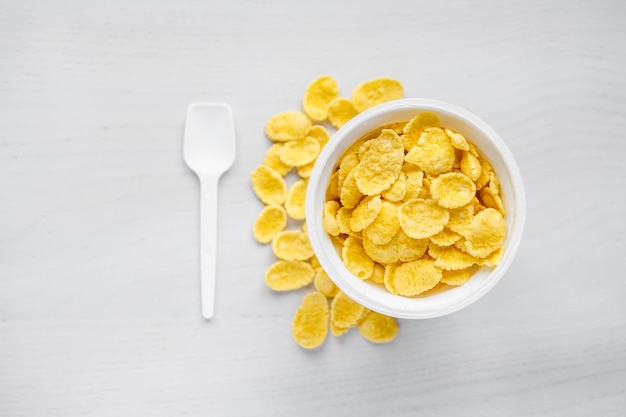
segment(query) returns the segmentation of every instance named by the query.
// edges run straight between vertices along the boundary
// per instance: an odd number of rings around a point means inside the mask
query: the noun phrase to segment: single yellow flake
[[[298,261],[289,261],[279,260],[268,268],[265,275],[265,281],[268,287],[275,291],[289,291],[297,289],[310,284],[314,278],[315,272],[308,262]]]
[[[442,274],[441,269],[436,266],[434,261],[425,259],[421,259],[416,261],[404,263],[399,266],[395,272],[393,282],[394,287],[399,295],[410,296],[417,295],[434,287],[441,280]]]
[[[448,137],[442,129],[438,128],[427,128],[420,137],[417,144],[406,155],[405,160],[419,167],[426,173],[432,175],[438,175],[452,169],[456,157],[454,149]]]
[[[413,118],[404,126],[403,131],[402,140],[404,148],[408,153],[412,148],[416,146],[420,137],[425,129],[433,127],[440,127],[440,119],[436,113],[428,111],[424,111]]]
[[[287,221],[287,216],[285,211],[282,206],[274,205],[267,205],[257,217],[253,229],[255,239],[261,243],[266,243],[271,242],[274,237],[286,227]]]
[[[431,200],[416,199],[405,203],[400,207],[399,214],[399,221],[401,229],[409,236],[416,239],[427,238],[441,231],[448,222],[449,218],[449,214],[447,210],[441,207]]]
[[[306,137],[302,139],[290,141],[284,144],[284,145],[280,150],[279,156],[282,162],[291,166],[299,166],[308,164],[315,160],[319,154],[320,150],[320,143],[315,139],[310,137]]]
[[[367,109],[382,103],[402,98],[403,94],[403,86],[399,81],[389,78],[377,78],[359,84],[354,90],[352,96],[352,102],[359,113]]]
[[[275,255],[280,259],[289,261],[300,260],[305,260],[311,258],[314,254],[307,234],[300,231],[289,230],[278,233],[272,241],[272,248]]]
[[[282,205],[286,198],[287,191],[285,182],[282,176],[270,167],[263,165],[259,165],[251,175],[251,180],[254,192],[261,201],[269,205]]]
[[[338,293],[339,289],[334,283],[328,276],[326,272],[321,268],[319,268],[316,273],[314,280],[314,287],[321,293],[325,296],[329,298],[334,297]]]
[[[304,113],[296,111],[287,111],[271,117],[266,126],[266,134],[272,141],[283,142],[296,140],[304,138],[311,125],[311,121]]]
[[[431,181],[430,192],[432,197],[440,206],[451,209],[461,207],[469,203],[475,195],[476,191],[475,185],[469,177],[461,173],[455,172],[448,172],[440,175]]]
[[[358,113],[353,104],[349,99],[342,97],[336,97],[329,103],[328,108],[328,118],[330,123],[336,128],[340,128],[351,119],[357,115]]]
[[[356,277],[362,279],[367,279],[373,274],[374,262],[366,253],[361,240],[350,235],[345,241],[342,250],[342,260],[347,269]]]
[[[316,348],[323,344],[328,333],[330,312],[326,297],[318,292],[313,292],[308,294],[304,297],[293,318],[292,325],[292,335],[297,344],[304,348],[310,349]]]
[[[271,168],[282,176],[284,176],[291,170],[291,166],[284,163],[280,158],[280,151],[284,144],[282,143],[274,143],[268,150],[265,155],[264,159],[263,164]]]
[[[367,340],[374,343],[387,343],[392,341],[397,335],[399,331],[399,326],[396,319],[370,310],[359,323],[358,326],[359,333]]]
[[[366,308],[351,299],[343,292],[339,291],[332,301],[330,309],[330,321],[336,326],[340,328],[348,329],[357,324],[358,321],[362,316]]]
[[[339,88],[337,82],[332,76],[326,75],[319,77],[308,86],[305,92],[302,104],[305,112],[312,120],[317,121],[325,120],[328,116],[328,105],[339,93]]]
[[[352,231],[357,232],[362,231],[372,223],[382,208],[382,202],[380,196],[366,196],[354,209],[350,221],[350,227]]]
[[[288,215],[292,218],[297,220],[301,220],[305,218],[305,199],[307,187],[307,182],[302,179],[295,182],[290,188],[287,194],[285,203],[285,207]]]
[[[404,154],[403,147],[399,137],[394,131],[385,128],[378,137],[367,142],[368,148],[361,158],[359,163],[353,170],[357,185],[360,192],[365,195],[377,195],[391,187],[396,180],[403,164]]]

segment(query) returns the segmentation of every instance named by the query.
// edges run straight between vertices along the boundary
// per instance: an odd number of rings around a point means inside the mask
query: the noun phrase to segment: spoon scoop
[[[202,314],[205,319],[211,319],[214,313],[217,239],[218,182],[222,174],[230,168],[235,160],[236,148],[233,121],[231,108],[227,104],[217,103],[193,103],[188,107],[184,135],[183,157],[185,162],[198,177],[200,184],[200,258]]]

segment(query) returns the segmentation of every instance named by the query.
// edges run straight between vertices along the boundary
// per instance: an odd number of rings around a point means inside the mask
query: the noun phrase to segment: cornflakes
[[[272,241],[272,248],[275,255],[280,259],[290,261],[310,259],[313,255],[313,251],[307,234],[300,231],[291,231],[289,230],[278,233]]]
[[[427,238],[435,234],[440,232],[449,221],[449,213],[446,209],[441,207],[431,200],[415,199],[403,204],[400,208],[399,213],[399,220],[400,226],[405,233],[409,236],[416,239]]]
[[[299,180],[292,185],[289,190],[286,198],[285,205],[286,211],[289,216],[294,219],[301,220],[305,218],[305,199],[307,186],[307,182],[304,180]]]
[[[402,143],[398,135],[393,131],[385,128],[378,137],[367,142],[369,146],[360,159],[359,164],[353,169],[357,186],[360,192],[365,195],[377,195],[391,187],[397,178],[403,164],[404,154]]]
[[[336,97],[329,103],[328,108],[328,119],[331,124],[336,128],[340,128],[351,119],[357,115],[358,113],[353,104],[349,99],[341,97]]]
[[[426,173],[432,175],[438,175],[452,169],[456,157],[454,148],[445,132],[439,128],[427,128],[420,137],[416,146],[411,149],[406,155],[405,160],[419,167]]]
[[[315,272],[308,262],[298,261],[291,261],[279,260],[268,268],[265,275],[265,281],[268,287],[275,291],[289,291],[297,289],[310,284],[314,278]]]
[[[506,226],[501,213],[493,208],[487,208],[474,216],[470,225],[461,234],[466,238],[465,247],[468,253],[479,258],[484,258],[494,251],[502,247],[504,240]]]
[[[454,270],[443,270],[442,275],[441,282],[448,285],[454,286],[458,286],[462,285],[468,281],[471,277],[474,271],[470,268],[464,268],[466,269]]]
[[[380,245],[388,243],[396,234],[400,227],[398,203],[383,201],[382,206],[378,214],[374,220],[363,232],[373,243]]]
[[[261,201],[269,205],[282,205],[286,198],[287,191],[285,182],[282,176],[270,167],[263,165],[259,165],[251,175],[251,180],[254,192]]]
[[[337,213],[340,205],[336,200],[326,201],[323,208],[323,226],[325,231],[329,234],[333,236],[338,236],[340,232],[339,225],[337,219]]]
[[[350,220],[350,227],[352,231],[357,232],[362,231],[372,223],[382,208],[382,202],[380,196],[368,196],[363,199],[353,210]]]
[[[352,96],[352,102],[357,111],[361,112],[367,109],[382,103],[402,98],[403,94],[403,86],[399,81],[389,78],[379,78],[360,83],[354,90]]]
[[[399,295],[410,296],[417,295],[434,287],[441,280],[442,274],[442,270],[435,265],[435,261],[424,259],[403,263],[396,269],[393,280],[393,286]]]
[[[296,140],[304,138],[311,125],[310,119],[303,113],[296,111],[287,111],[271,117],[266,126],[266,134],[271,140],[279,142],[284,142]]]
[[[397,335],[399,331],[399,327],[396,319],[370,310],[359,323],[358,326],[359,333],[367,340],[374,343],[386,343],[392,341]]]
[[[424,111],[419,114],[409,121],[404,127],[402,133],[403,133],[402,138],[404,149],[408,152],[416,146],[420,137],[425,129],[432,127],[440,127],[440,120],[437,114],[429,111]]]
[[[337,327],[347,329],[357,324],[358,321],[362,316],[366,308],[351,299],[343,292],[339,291],[333,299],[330,309],[330,321]]]
[[[280,150],[279,156],[282,162],[288,165],[295,166],[301,166],[310,163],[316,159],[320,151],[320,144],[316,139],[309,137],[304,137],[306,138],[286,142]]]
[[[318,291],[328,298],[332,298],[337,294],[339,290],[338,288],[322,268],[319,268],[316,273],[314,280],[314,286],[316,289]]]
[[[469,145],[465,137],[464,136],[449,129],[444,129],[445,133],[447,134],[450,139],[451,144],[456,148],[463,151],[469,151]]]
[[[325,120],[328,116],[328,108],[331,101],[339,95],[339,88],[336,81],[332,76],[325,75],[319,77],[308,86],[305,92],[303,100],[303,108],[305,112],[312,120],[317,121]]]
[[[268,243],[280,232],[286,227],[287,221],[287,216],[285,211],[281,206],[275,205],[267,205],[256,218],[253,230],[254,236],[257,241],[261,243]]]
[[[313,292],[308,294],[304,297],[293,318],[292,325],[292,335],[297,344],[306,349],[312,349],[321,346],[325,340],[328,332],[330,313],[328,303],[325,296],[318,292]]]
[[[361,279],[367,279],[372,275],[374,266],[374,261],[368,256],[363,247],[362,243],[359,239],[352,236],[349,236],[345,241],[342,250],[342,258],[346,267],[352,274]]]
[[[469,177],[461,173],[454,172],[451,172],[440,175],[431,181],[430,192],[432,197],[440,206],[452,209],[461,207],[469,203],[475,195],[476,191],[475,185]]]
[[[282,143],[274,143],[268,150],[263,161],[263,165],[265,165],[271,168],[282,176],[284,176],[291,170],[291,166],[284,163],[280,158],[280,151],[284,144]]]

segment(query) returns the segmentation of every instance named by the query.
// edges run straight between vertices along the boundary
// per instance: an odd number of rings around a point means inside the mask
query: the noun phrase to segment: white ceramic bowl
[[[322,267],[339,288],[351,298],[370,309],[387,315],[400,318],[419,319],[439,317],[459,310],[471,304],[487,293],[502,277],[510,266],[520,244],[526,213],[525,193],[519,169],[509,149],[499,135],[487,124],[469,111],[448,103],[427,99],[403,99],[382,104],[367,110],[351,120],[335,133],[318,158],[309,181],[306,198],[306,219],[310,241]],[[505,210],[507,233],[504,243],[504,256],[497,267],[483,267],[464,285],[426,296],[418,297],[404,297],[391,294],[382,287],[360,280],[348,271],[324,229],[322,223],[323,204],[329,179],[340,158],[353,143],[365,135],[389,123],[408,121],[421,112],[427,110],[435,112],[439,115],[442,125],[459,132],[476,145],[481,153],[487,158],[498,175],[501,185],[501,194]]]

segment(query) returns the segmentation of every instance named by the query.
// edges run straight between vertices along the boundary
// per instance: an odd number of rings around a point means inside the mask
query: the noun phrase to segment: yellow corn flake
[[[408,122],[397,122],[389,125],[386,128],[390,129],[397,133],[399,135],[403,134],[404,129],[407,123]]]
[[[339,168],[337,172],[338,176],[337,178],[338,184],[338,189],[341,190],[346,179],[349,174],[359,163],[359,158],[357,152],[353,152],[345,156],[342,160],[340,164]]]
[[[461,161],[463,156],[465,152],[461,150],[455,148],[455,160],[453,166],[453,171],[457,172],[460,171]]]
[[[384,266],[378,263],[374,263],[374,269],[372,275],[369,279],[372,281],[376,283],[383,284],[384,282],[384,276],[385,270]]]
[[[493,170],[492,170],[490,174],[489,188],[491,189],[493,194],[495,195],[499,195],[500,193],[500,182],[497,176]]]
[[[315,160],[307,164],[298,166],[296,167],[298,175],[303,179],[307,179],[310,178],[313,169],[315,164]]]
[[[330,309],[330,322],[339,328],[348,329],[357,324],[358,321],[362,316],[366,308],[351,299],[343,292],[339,291],[333,299]]]
[[[337,219],[337,215],[340,205],[337,201],[332,200],[325,202],[323,209],[323,213],[322,224],[325,231],[332,236],[338,236],[340,232],[340,228]]]
[[[325,120],[328,116],[328,106],[331,101],[339,95],[339,88],[337,82],[332,76],[325,75],[319,77],[308,86],[305,92],[302,103],[304,111],[312,120],[317,121]]]
[[[329,142],[330,136],[327,130],[323,126],[319,125],[313,125],[307,133],[306,136],[312,137],[318,141],[320,145],[320,150]]]
[[[442,231],[430,237],[430,241],[434,243],[439,246],[448,246],[452,245],[457,241],[463,237],[461,235],[451,230],[446,226]]]
[[[481,174],[481,165],[479,160],[472,153],[468,152],[464,152],[460,162],[460,168],[461,172],[475,182],[480,178]]]
[[[363,236],[362,244],[366,253],[372,260],[385,265],[397,262],[399,260],[398,247],[398,243],[397,239],[392,239],[388,242],[384,244],[377,244],[372,241],[366,232]]]
[[[490,176],[492,168],[488,161],[484,159],[479,159],[481,167],[481,172],[479,178],[475,182],[477,191],[485,186],[490,180]]]
[[[416,146],[420,137],[425,129],[433,127],[440,127],[440,120],[437,114],[429,111],[426,111],[419,114],[408,122],[403,129],[402,141],[405,150],[408,152]]]
[[[316,270],[316,271],[321,268],[321,264],[320,264],[318,259],[314,254],[309,260],[309,262],[314,270]]]
[[[417,144],[406,155],[405,160],[419,167],[426,173],[432,175],[437,175],[451,170],[455,160],[455,151],[448,137],[442,129],[438,128],[427,128],[420,137]]]
[[[460,270],[471,266],[477,262],[476,258],[458,249],[454,246],[441,247],[431,243],[429,246],[428,252],[431,257],[435,258],[435,265],[440,268],[446,270]]]
[[[353,104],[349,99],[341,97],[336,97],[329,103],[328,108],[328,118],[330,123],[336,128],[340,128],[351,119],[357,115],[358,113]]]
[[[337,200],[339,199],[339,195],[340,189],[338,186],[338,175],[339,175],[338,171],[335,171],[331,176],[330,178],[328,187],[326,193],[326,200]]]
[[[352,236],[349,236],[344,242],[342,250],[342,260],[347,269],[356,277],[362,279],[367,279],[373,274],[374,262],[366,253],[362,243],[359,239]]]
[[[478,193],[479,199],[486,208],[493,208],[497,210],[502,214],[504,214],[504,208],[502,200],[499,195],[493,192],[490,186],[486,186],[480,189]]]
[[[456,209],[449,210],[450,215],[448,224],[445,226],[452,231],[460,234],[470,225],[474,215],[474,208],[472,203]]]
[[[289,230],[278,233],[272,241],[272,248],[275,255],[280,259],[290,261],[310,259],[314,254],[307,234],[305,232]]]
[[[436,266],[434,261],[426,259],[421,259],[414,261],[401,264],[395,272],[393,280],[393,285],[399,295],[408,296],[412,296],[417,295],[434,287],[442,278],[442,270]]]
[[[400,229],[394,238],[397,242],[398,258],[401,262],[409,262],[414,261],[422,257],[427,251],[429,243],[429,239],[415,239],[409,236],[401,229]]]
[[[464,268],[466,269],[455,270],[449,271],[444,269],[441,281],[442,283],[453,286],[458,286],[462,285],[468,281],[476,270],[473,268]]]
[[[314,280],[314,286],[316,289],[318,291],[328,298],[332,298],[337,294],[339,290],[338,288],[322,268],[319,268],[316,273]]]
[[[466,238],[465,247],[468,253],[478,258],[484,258],[494,251],[502,247],[504,240],[506,227],[502,214],[498,211],[492,208],[488,208],[475,215],[470,225],[463,231],[462,235]]]
[[[287,221],[287,216],[283,207],[276,205],[268,205],[261,212],[256,219],[253,230],[255,239],[261,243],[268,243],[280,232],[286,227]]]
[[[396,202],[403,200],[405,197],[407,189],[406,182],[405,183],[406,177],[404,172],[400,171],[398,177],[389,189],[382,192],[381,195],[384,198],[389,201]]]
[[[323,344],[328,333],[330,312],[326,297],[318,292],[313,292],[308,294],[304,297],[293,318],[292,325],[292,335],[297,344],[304,348],[309,349],[317,348]]]
[[[403,86],[399,81],[389,78],[377,78],[359,84],[354,90],[352,96],[352,101],[354,106],[359,113],[367,109],[382,103],[402,98],[403,94]]]
[[[382,202],[380,196],[368,196],[363,199],[353,210],[350,220],[350,227],[352,231],[357,232],[362,231],[372,223],[382,208]]]
[[[343,183],[340,193],[340,200],[343,207],[350,208],[355,208],[364,197],[364,195],[359,191],[355,177],[354,170],[352,170],[348,175]]]
[[[403,171],[405,174],[405,186],[406,190],[404,200],[407,201],[417,198],[419,198],[422,188],[424,173],[419,168],[412,164],[405,163],[403,167]]]
[[[469,148],[469,152],[474,156],[477,158],[480,158],[480,153],[479,155],[478,148],[473,143],[469,142],[468,141]]]
[[[398,263],[389,264],[385,265],[384,281],[383,282],[385,287],[390,293],[396,295],[400,295],[395,288],[394,284],[395,274],[396,271],[400,265],[399,261]]]
[[[469,145],[465,137],[462,135],[449,129],[444,129],[445,133],[447,134],[450,139],[451,144],[457,149],[464,151],[469,151]]]
[[[307,182],[302,179],[295,182],[290,188],[287,194],[285,203],[285,207],[288,215],[292,218],[297,220],[301,220],[305,218],[305,199],[307,187]]]
[[[291,170],[291,166],[284,163],[280,158],[280,151],[284,144],[282,143],[274,143],[268,150],[265,155],[264,159],[263,164],[271,168],[282,176],[284,176]]]
[[[449,214],[447,210],[441,207],[431,200],[416,199],[405,203],[400,207],[399,214],[399,222],[402,229],[407,235],[415,239],[427,238],[435,234],[440,232],[449,221]]]
[[[476,191],[475,185],[470,178],[461,173],[453,172],[449,172],[441,175],[432,180],[430,190],[431,196],[440,206],[452,209],[461,207],[469,203],[475,195]]]
[[[350,227],[350,221],[352,214],[353,209],[349,209],[345,207],[341,207],[337,210],[336,219],[340,233],[345,234],[351,234],[352,230]]]
[[[428,200],[431,199],[430,189],[431,183],[431,178],[425,177],[422,180],[422,186],[420,190],[420,192],[417,198]]]
[[[374,220],[363,232],[372,242],[378,245],[383,245],[389,242],[397,233],[400,227],[400,223],[398,215],[399,209],[398,203],[383,201],[382,206],[378,214]]]
[[[296,111],[287,111],[271,117],[266,126],[266,134],[271,140],[279,142],[284,142],[296,140],[304,138],[311,125],[311,121],[304,113]]]
[[[282,205],[286,198],[287,190],[285,182],[282,176],[270,167],[263,165],[259,165],[251,175],[251,180],[254,192],[261,201],[269,205]]]
[[[402,143],[398,135],[393,131],[388,129],[384,129],[379,136],[366,142],[369,146],[361,158],[359,163],[354,169],[354,174],[359,191],[365,195],[377,195],[391,187],[397,178],[404,161],[404,153]]]
[[[316,139],[309,137],[304,137],[306,138],[287,142],[280,150],[279,156],[282,162],[288,165],[295,166],[299,166],[307,164],[315,160],[320,152],[320,144]]]
[[[350,329],[348,328],[343,328],[336,326],[331,320],[330,325],[330,329],[333,336],[338,337],[342,336],[345,333]]]
[[[498,265],[503,256],[503,248],[499,248],[487,256],[488,257],[478,259],[478,264],[482,266],[494,266]]]
[[[397,335],[399,331],[399,326],[396,319],[370,310],[359,323],[358,326],[359,333],[367,340],[374,343],[387,343],[392,341]]]
[[[271,265],[266,272],[265,277],[265,281],[268,287],[275,291],[289,291],[297,289],[310,284],[314,278],[315,272],[308,262],[298,261],[288,261],[281,260]]]

